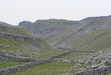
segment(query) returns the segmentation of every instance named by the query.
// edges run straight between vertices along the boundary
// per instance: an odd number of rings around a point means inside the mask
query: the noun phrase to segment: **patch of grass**
[[[37,66],[27,69],[29,70],[23,70],[25,71],[18,72],[15,74],[8,74],[11,75],[62,75],[68,72],[70,68],[73,64],[67,63],[63,63],[51,62],[53,63],[43,64],[39,65],[41,66]]]
[[[11,26],[9,25],[4,27],[3,25],[3,29],[1,26],[0,31],[1,32],[9,33],[13,34],[17,34],[29,36],[32,36],[32,33],[28,31],[23,28],[22,28],[15,26]]]
[[[0,69],[4,69],[15,66],[25,64],[27,62],[19,62],[7,60],[8,61],[2,61],[4,62],[0,63]]]
[[[41,40],[35,40],[34,42],[30,42],[26,40],[19,39],[15,40],[14,38],[4,37],[5,36],[0,36],[0,50],[7,50],[10,55],[14,55],[21,53],[22,50],[23,52],[24,50],[24,53],[22,52],[23,53],[19,55],[22,55],[20,56],[30,57],[30,53],[31,54],[34,56],[38,56],[40,50],[41,51],[45,51],[45,52],[49,50],[51,51],[53,48],[46,43],[45,41]]]
[[[14,74],[8,74],[11,75],[65,75],[67,73],[75,73],[81,69],[79,68],[86,68],[86,66],[84,67],[85,66],[75,68],[74,70],[73,67],[76,66],[76,63],[70,62],[72,63],[60,62],[56,61],[58,60],[54,60],[53,62],[45,64],[41,64],[38,66],[32,67],[26,70],[18,72]],[[81,56],[87,56],[88,54],[74,53],[67,55],[60,58],[75,58]],[[51,51],[53,52],[49,52],[47,53],[42,55],[43,58],[47,58],[45,57],[49,56],[50,53],[52,55],[53,53],[53,55],[57,53],[58,55],[59,51],[55,53],[55,51]],[[58,57],[57,59],[59,59]]]
[[[87,56],[89,54],[85,53],[71,53],[71,54],[64,56],[60,57],[63,58],[74,58],[80,56]]]
[[[69,50],[48,50],[50,51],[45,51],[40,53],[40,57],[38,58],[44,58],[42,59],[46,58],[50,58],[49,57],[57,55],[68,51]]]
[[[107,50],[105,49],[110,48],[111,50],[111,38],[110,40],[111,36],[111,28],[101,28],[97,29],[97,30],[92,32],[88,32],[88,34],[81,35],[77,36],[74,36],[68,40],[67,41],[67,46],[68,46],[74,49],[83,50]]]

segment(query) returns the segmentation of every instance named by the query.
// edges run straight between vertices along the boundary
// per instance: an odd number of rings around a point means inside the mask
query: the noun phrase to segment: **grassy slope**
[[[8,60],[4,60],[6,61],[0,61],[0,69],[4,69],[15,66],[25,64],[27,62],[19,62]],[[7,64],[7,62],[8,62],[8,63]]]
[[[65,75],[67,73],[72,73],[76,72],[80,70],[80,68],[73,69],[71,68],[77,64],[75,63],[70,63],[62,62],[58,62],[57,60],[63,58],[76,58],[80,56],[87,56],[88,54],[74,53],[72,53],[72,54],[64,56],[60,58],[58,58],[58,59],[50,63],[45,64],[41,64],[41,65],[30,68],[27,70],[23,70],[25,71],[18,72],[15,74],[8,74],[11,75]]]
[[[75,21],[61,20],[52,19],[46,20],[39,20],[33,23],[31,22],[30,24],[29,22],[24,24],[20,24],[20,26],[27,29],[32,31],[33,32],[37,34],[40,34],[42,38],[46,39],[46,40],[52,44],[56,44],[57,42],[58,46],[62,44],[60,43],[63,43],[63,46],[67,38],[70,39],[69,37],[70,37],[72,36],[69,34],[73,32],[75,36],[76,35],[75,33],[76,31],[79,32],[81,31],[82,32],[89,30],[90,33],[93,29],[94,32],[94,29],[99,28],[105,26],[110,26],[111,22],[110,19],[111,21],[111,16],[101,16],[99,17],[90,17],[83,19],[79,21]],[[84,42],[84,38],[83,40],[80,38],[81,39],[76,39],[78,40],[78,41],[77,41],[80,45],[79,40],[83,42]],[[68,47],[70,47],[70,45],[73,45],[73,43],[68,43],[69,46]],[[81,44],[79,47],[77,44],[77,48],[80,48]],[[66,38],[65,40],[61,40],[65,38]],[[75,41],[76,43],[75,39],[76,40],[75,38],[74,43]],[[68,37],[66,36],[70,36]],[[78,38],[77,36],[76,38]],[[83,36],[82,37],[83,39]]]
[[[15,74],[8,74],[11,75],[53,75],[51,74],[56,75],[65,75],[67,73],[74,73],[78,71],[82,68],[88,68],[86,67],[90,65],[79,67],[77,68],[72,70],[72,67],[77,65],[75,64],[77,63],[71,63],[57,62],[56,60],[52,62],[47,64],[41,64],[40,66],[36,66],[28,69],[29,70],[23,70],[25,71],[18,72]],[[96,49],[98,50],[103,49],[103,50],[109,47],[110,46],[105,46],[108,44],[109,44],[107,40],[109,37],[110,39],[110,35],[109,35],[110,33],[107,35],[99,37],[95,40],[94,40],[96,36],[97,36],[104,33],[104,32],[108,33],[106,32],[110,32],[110,28],[108,31],[107,27],[105,30],[103,29],[98,30],[95,32],[88,33],[88,34],[84,36],[83,34],[81,37],[74,37],[72,41],[71,39],[71,43],[72,47],[76,48],[77,49],[89,49],[93,50],[91,49]],[[48,57],[64,52],[62,51],[58,51],[54,50],[52,51],[43,52],[40,54],[40,58],[48,58]],[[76,58],[82,56],[86,56],[89,54],[78,54],[80,53],[76,54],[75,53],[71,54],[60,58]],[[88,40],[92,40],[89,46]],[[101,43],[103,42],[107,42],[105,44]],[[98,46],[99,45],[101,46]]]
[[[111,38],[110,40],[111,36],[111,27],[107,28],[105,28],[97,29],[97,30],[93,32],[89,32],[88,34],[77,36],[73,36],[72,38],[67,41],[67,45],[75,49],[86,50],[103,50],[110,49],[111,47]]]
[[[110,33],[111,35],[110,30],[110,28],[106,28],[104,29],[98,29],[97,31],[88,33],[89,34],[79,36],[73,37],[69,40],[68,40],[67,44],[71,46],[72,48],[77,49],[84,50],[82,49],[87,50],[93,50],[91,49],[98,50],[107,50],[108,48],[108,51],[111,47],[110,45],[111,43],[110,37],[111,39]],[[55,60],[56,61],[46,64],[42,64],[39,66],[37,66],[30,68],[29,69],[24,71],[18,72],[15,74],[8,74],[11,75],[21,75],[19,74],[24,75],[53,75],[51,74],[56,75],[63,75],[69,72],[76,72],[80,70],[80,67],[72,70],[72,66],[76,65],[76,63],[68,63],[58,62]],[[63,52],[64,51],[60,51],[52,50],[54,51],[41,52],[40,57],[41,58],[47,58],[53,55],[55,55]],[[26,46],[27,48],[25,48],[27,50],[29,49],[27,49],[28,47],[33,44],[30,44],[28,41],[28,44],[26,40],[26,45],[23,41],[19,43],[18,43],[19,41],[16,40],[15,43],[16,41],[18,44],[19,47],[16,47],[18,48],[24,49],[24,47],[20,46],[21,44],[21,43]],[[65,56],[66,57],[61,57],[64,58],[75,58],[81,56],[82,56],[82,55],[82,54],[77,54],[73,53],[73,54]],[[105,33],[109,33],[102,36],[100,35],[102,34]],[[15,48],[15,47],[11,46],[13,47],[14,50]],[[86,54],[85,54],[86,57],[88,55]],[[31,52],[30,49],[29,52]],[[6,38],[5,40],[7,40]],[[17,49],[19,50],[21,49]],[[83,55],[83,57],[84,55],[83,53]],[[4,41],[3,42],[4,44]]]
[[[69,33],[73,31],[76,31],[74,30],[80,26],[81,25],[76,24],[77,22],[72,23],[74,22],[72,21],[64,20],[51,19],[47,20],[39,20],[36,22],[32,24],[32,27],[31,24],[22,24],[24,25],[20,24],[20,27],[26,28],[26,29],[30,30],[38,35],[39,35],[50,43],[53,44],[51,43],[55,43],[59,41],[65,36]],[[74,24],[76,25],[73,25]]]
[[[57,50],[50,50],[46,52],[40,52],[40,57],[38,58],[42,59],[45,59],[55,55],[60,54],[68,51],[66,50],[61,50],[55,49]]]
[[[24,56],[26,57],[33,58],[37,59],[38,58],[40,54],[38,53],[41,53],[41,55],[45,52],[49,51],[47,50],[51,51],[52,49],[52,47],[47,44],[48,43],[44,41],[39,39],[38,41],[38,39],[33,42],[30,42],[26,40],[18,39],[17,40],[13,38],[7,37],[3,37],[5,36],[0,35],[0,50],[4,51],[2,50],[8,51],[6,52],[0,53],[1,54],[6,54],[8,53],[10,55],[16,55],[16,54],[20,56]],[[19,35],[26,35],[24,36],[32,37],[32,34],[26,30],[25,29],[14,26],[11,26],[7,24],[3,23],[1,24],[0,22],[0,32],[10,33],[14,35],[14,34]],[[8,62],[4,62],[0,64],[0,69],[7,68],[12,66],[21,65],[19,64],[24,64],[24,62],[9,61],[5,60]]]
[[[32,36],[31,32],[28,31],[22,28],[20,28],[16,26],[12,26],[8,24],[5,23],[1,24],[0,22],[0,32],[4,32],[8,33],[17,34],[29,36]]]
[[[5,37],[1,35],[0,36],[0,42],[1,46],[0,44],[0,50],[8,50],[9,54],[14,55],[16,55],[16,53],[21,53],[19,52],[23,51],[26,53],[24,54],[20,54],[26,56],[31,54],[35,56],[39,53],[36,53],[41,50],[47,50],[45,51],[50,50],[51,50],[51,48],[45,41],[41,40],[37,40],[33,42],[30,42],[26,40],[19,39],[15,40],[14,38]],[[26,30],[25,29],[13,26],[9,26],[8,24],[8,26],[2,25],[0,25],[0,32],[11,33],[12,34],[25,35],[29,37],[32,37],[32,34]]]
[[[8,74],[11,75],[61,75],[65,73],[69,70],[72,65],[70,64],[65,63],[61,63],[51,62],[53,63],[43,64],[41,65],[36,67],[36,66],[32,68],[30,68],[27,70],[20,72],[15,73],[17,74]]]

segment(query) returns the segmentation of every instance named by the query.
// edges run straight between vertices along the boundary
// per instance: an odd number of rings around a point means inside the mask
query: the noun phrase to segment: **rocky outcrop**
[[[94,69],[90,70],[77,73],[74,75],[105,75],[105,73],[107,73],[111,72],[111,66],[107,66],[109,67],[104,67],[96,69]]]
[[[92,55],[88,56],[88,58],[86,58],[88,62],[89,59],[90,58],[90,61],[89,62],[91,62],[91,67],[88,68],[88,70],[85,70],[77,73],[74,75],[106,75],[106,73],[111,73],[111,60],[110,62],[111,58],[111,54],[109,53],[110,54],[106,53],[102,53],[102,51],[98,53],[96,53]],[[89,63],[85,64],[88,65],[88,64]],[[93,59],[92,58],[93,55]],[[91,59],[90,57],[91,56]],[[83,59],[83,58],[82,57],[82,59]],[[85,61],[84,60],[84,62],[85,62]],[[98,63],[98,61],[99,61],[99,62]]]

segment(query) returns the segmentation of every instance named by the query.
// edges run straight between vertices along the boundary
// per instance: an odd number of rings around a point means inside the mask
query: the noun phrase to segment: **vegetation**
[[[67,45],[73,48],[73,49],[86,50],[103,50],[110,49],[110,45],[111,41],[110,38],[111,38],[110,34],[111,34],[110,32],[111,28],[100,28],[95,31],[91,32],[90,32],[87,34],[78,36],[74,36],[68,40],[67,41]]]
[[[79,53],[74,52],[68,55],[63,56],[59,58],[57,58],[53,61],[49,63],[37,65],[38,66],[31,67],[26,70],[24,70],[19,72],[8,74],[11,75],[61,75],[74,74],[79,71],[82,71],[95,68],[101,67],[102,60],[110,62],[111,60],[110,58],[111,54],[111,25],[111,17],[107,16],[104,17],[92,17],[84,19],[79,21],[59,20],[55,19],[43,20],[39,20],[33,23],[32,22],[24,21],[19,24],[19,26],[11,26],[8,24],[0,22],[0,32],[5,34],[10,33],[12,36],[15,35],[21,36],[21,38],[16,38],[8,37],[1,35],[0,36],[0,55],[10,55],[18,57],[27,57],[29,58],[38,60],[38,61],[42,59],[47,59],[53,56],[66,52],[70,51],[69,50],[65,50],[57,49],[57,47],[61,48],[59,47],[69,48],[73,50],[81,50],[85,51],[94,50],[97,52],[93,53],[85,53],[77,52]],[[19,62],[5,59],[3,62],[1,59],[0,64],[0,69],[4,69],[15,66],[24,64],[27,62]],[[25,36],[32,39],[36,39],[34,41],[25,39],[23,39],[23,36]],[[92,63],[95,62],[96,62],[96,66]]]
[[[11,67],[16,67],[14,66],[25,64],[27,62],[20,62],[8,60],[6,60],[2,61],[4,60],[0,61],[0,69],[5,69]],[[7,64],[7,62],[8,62],[8,63]]]
[[[62,58],[71,58],[69,57],[74,58],[76,58],[80,56],[85,56],[88,54],[83,54],[79,53],[75,54],[77,53],[73,53],[69,55],[67,55],[64,57],[58,58],[52,62],[50,63],[45,64],[41,64],[41,65],[30,68],[27,70],[23,70],[25,71],[18,72],[15,74],[8,74],[11,75],[32,75],[30,74],[35,75],[53,75],[51,74],[56,75],[64,75],[68,73],[75,73],[81,69],[79,68],[73,69],[74,66],[76,66],[76,63],[70,62],[71,63],[63,62],[59,62],[58,60]]]

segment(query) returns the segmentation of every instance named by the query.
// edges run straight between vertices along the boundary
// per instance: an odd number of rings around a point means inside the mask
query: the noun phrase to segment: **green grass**
[[[53,56],[63,53],[69,51],[67,50],[48,50],[50,51],[45,52],[47,51],[41,52],[40,53],[40,54],[39,58],[43,59],[42,58],[44,59],[45,57],[45,59],[50,57]]]
[[[76,66],[76,63],[70,62],[72,63],[60,62],[56,61],[58,60],[54,60],[53,62],[45,64],[41,64],[38,66],[32,67],[26,70],[18,72],[14,74],[8,74],[11,75],[65,75],[67,73],[75,73],[81,69],[79,68],[86,68],[86,66],[80,67],[76,67],[78,68],[73,69],[73,66]],[[68,57],[72,58],[75,58],[81,56],[85,56],[89,54],[74,53],[67,55],[60,58],[70,58]],[[56,52],[50,52],[48,53],[43,55],[43,57],[46,56],[45,58],[48,56],[46,55],[52,53],[52,54]],[[58,57],[57,59],[59,59]]]
[[[34,56],[38,56],[39,53],[37,52],[42,51],[46,51],[54,49],[45,42],[46,41],[41,40],[37,40],[33,42],[28,42],[30,41],[20,39],[16,40],[13,38],[5,37],[0,35],[0,41],[1,47],[0,45],[0,50],[8,50],[8,53],[11,55],[16,55],[16,53],[19,53],[20,51],[24,51],[28,54],[20,54],[22,55],[20,56],[31,57],[27,55],[30,54],[32,54]],[[5,46],[9,46],[10,47],[5,47]],[[42,44],[43,48],[41,46]],[[34,53],[33,51],[34,49]]]
[[[87,56],[89,54],[85,53],[71,53],[71,54],[64,56],[60,57],[63,58],[74,58],[80,56]]]
[[[26,35],[27,36],[32,36],[32,33],[22,28],[20,28],[16,26],[11,26],[9,25],[4,28],[1,27],[0,30],[0,32],[2,32],[14,34]]]
[[[51,62],[53,63],[43,64],[39,65],[41,66],[37,66],[30,68],[29,69],[24,71],[18,72],[15,74],[8,74],[11,75],[62,75],[68,72],[69,72],[70,67],[74,64],[67,63],[63,63]]]
[[[32,43],[29,42],[25,40],[26,41],[20,40],[15,40],[11,38],[5,38],[1,36],[0,37],[0,43],[1,43],[5,45],[10,45],[10,48],[0,47],[0,50],[8,50],[11,55],[15,55],[17,53],[21,50],[25,50],[26,51],[30,54],[33,54],[34,56],[38,56],[39,59],[46,59],[52,56],[66,52],[68,51],[66,50],[57,50],[48,45],[47,42],[46,42],[42,40],[36,41]],[[67,46],[74,48],[72,49],[83,50],[107,50],[107,52],[111,52],[110,50],[111,48],[111,30],[108,28],[104,28],[106,29],[98,29],[97,31],[91,32],[90,32],[87,34],[86,35],[74,36],[68,40],[67,41]],[[89,69],[88,68],[92,65],[88,64],[77,67],[74,69],[73,67],[77,66],[78,63],[76,62],[67,63],[63,62],[58,62],[58,60],[54,60],[53,62],[45,64],[40,64],[39,66],[35,66],[30,68],[26,70],[21,71],[13,74],[8,74],[11,75],[65,75],[67,73],[76,73],[77,71]],[[90,54],[75,53],[70,54],[65,56],[60,57],[62,58],[56,58],[59,59],[64,58],[68,58],[75,59],[79,57],[84,57],[84,58],[88,56]],[[0,66],[2,68],[6,68],[14,65],[18,65],[23,63],[9,61],[9,63],[4,63],[4,64]],[[68,31],[63,33],[63,34],[59,36],[59,35],[51,39],[46,39],[50,42],[54,42],[60,40],[61,37],[66,35],[66,33],[71,31],[70,30],[66,30]],[[23,31],[16,30],[14,33],[9,31],[5,31],[10,33],[17,34],[19,31],[21,35],[22,34],[27,33]],[[34,46],[36,50],[40,50],[40,52],[38,52],[34,51],[34,55],[32,50]],[[101,36],[100,35],[104,33],[108,33],[108,34]],[[27,55],[22,54],[22,56],[26,56],[27,58]],[[40,46],[43,45],[42,47]]]
[[[0,69],[5,69],[11,67],[13,67],[19,65],[25,64],[27,62],[19,62],[8,60],[6,61],[1,61],[0,64]]]
[[[68,40],[67,41],[66,43],[68,44],[66,45],[74,49],[83,50],[106,50],[107,48],[111,49],[111,28],[100,28],[95,31],[91,32],[90,32],[87,34],[78,36],[74,36]]]

